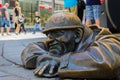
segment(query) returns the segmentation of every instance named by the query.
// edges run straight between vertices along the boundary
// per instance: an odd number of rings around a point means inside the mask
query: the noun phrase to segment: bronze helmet
[[[45,30],[44,28],[43,33],[45,33],[52,30],[65,29],[69,29],[83,27],[83,26],[80,19],[74,14],[73,13],[65,12],[60,12],[62,13],[57,13],[52,15],[47,22],[45,26]]]

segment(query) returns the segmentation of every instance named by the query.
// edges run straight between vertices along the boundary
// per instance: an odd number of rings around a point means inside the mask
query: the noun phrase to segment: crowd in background
[[[26,35],[26,31],[24,23],[26,22],[26,21],[25,17],[21,10],[21,8],[19,2],[16,1],[15,4],[15,6],[12,13],[9,13],[8,9],[9,5],[9,3],[5,3],[4,5],[0,10],[0,27],[1,35],[4,36],[5,30],[7,35],[11,35],[10,32],[10,27],[13,26],[14,28],[14,33],[17,35],[19,35],[21,31],[22,28],[24,32]],[[34,20],[34,25],[33,34],[35,34],[38,27],[40,31],[41,33],[42,31],[41,22],[40,24],[41,20],[39,14],[38,10],[37,12],[36,10]]]

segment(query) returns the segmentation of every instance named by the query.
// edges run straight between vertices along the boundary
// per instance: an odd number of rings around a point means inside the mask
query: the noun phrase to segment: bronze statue
[[[22,57],[22,61],[25,68],[34,69],[34,73],[36,76],[43,77],[53,77],[58,76],[61,78],[85,78],[92,79],[90,78],[104,79],[108,78],[111,79],[116,77],[119,75],[120,63],[120,40],[109,31],[108,29],[99,27],[96,25],[92,25],[89,27],[87,27],[81,24],[81,22],[77,16],[71,13],[65,12],[61,13],[58,13],[51,16],[47,23],[45,28],[43,31],[46,35],[48,37],[45,41],[41,42],[31,43],[23,50]]]

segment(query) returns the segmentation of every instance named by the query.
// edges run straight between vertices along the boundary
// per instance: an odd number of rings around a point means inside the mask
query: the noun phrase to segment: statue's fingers
[[[38,75],[41,76],[42,76],[42,75],[47,68],[49,64],[50,63],[47,63],[39,70]]]
[[[55,66],[51,66],[50,71],[49,69],[49,74],[53,74],[54,72],[54,70]]]
[[[38,66],[33,72],[36,76],[41,69],[42,69],[43,65],[42,66]]]

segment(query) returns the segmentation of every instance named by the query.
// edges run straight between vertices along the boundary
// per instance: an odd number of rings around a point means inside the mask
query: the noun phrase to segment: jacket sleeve
[[[83,52],[75,52],[67,54],[63,56],[62,55],[61,62],[58,72],[61,77],[65,77],[80,78],[111,78],[117,76],[118,72],[119,72],[120,62],[120,39],[119,41],[116,37],[112,36],[106,36],[108,37],[103,36],[105,37],[100,38],[95,41]]]
[[[47,50],[45,45],[46,44],[42,42],[39,42],[35,43],[31,43],[27,45],[23,51],[21,56],[22,60],[22,62],[25,68],[36,68],[36,63],[37,57],[43,55],[43,54],[47,54]]]

